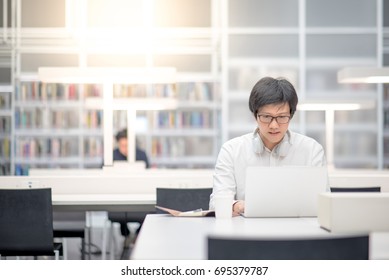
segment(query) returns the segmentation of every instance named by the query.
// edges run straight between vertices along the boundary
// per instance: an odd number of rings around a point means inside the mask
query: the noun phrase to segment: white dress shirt
[[[253,132],[230,140],[223,144],[218,156],[213,177],[213,192],[210,198],[210,209],[214,209],[213,198],[214,194],[228,191],[234,194],[235,200],[245,200],[245,179],[246,167],[251,165],[270,166],[281,166],[285,165],[302,166],[326,166],[326,162],[324,149],[318,142],[311,138],[288,130],[280,143],[274,147],[272,151],[265,147],[262,140],[259,135],[258,128]]]

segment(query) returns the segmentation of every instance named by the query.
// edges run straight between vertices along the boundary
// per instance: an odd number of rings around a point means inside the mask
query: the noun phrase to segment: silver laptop
[[[312,217],[317,216],[318,195],[327,190],[328,178],[326,167],[294,166],[266,167],[258,166],[249,166],[246,171],[245,204],[245,212],[243,216],[248,217]]]

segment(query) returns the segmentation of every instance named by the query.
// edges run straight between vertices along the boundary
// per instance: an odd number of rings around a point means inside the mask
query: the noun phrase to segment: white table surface
[[[173,217],[169,215],[157,215],[153,214],[146,217],[131,256],[132,259],[167,259],[188,260],[193,259],[198,260],[207,258],[207,236],[247,237],[276,238],[291,238],[342,236],[344,235],[331,233],[321,228],[316,218],[251,218],[235,217],[231,219],[222,220],[218,220],[213,217],[192,217],[188,218],[180,217]],[[389,259],[389,233],[372,233],[370,240],[370,259]]]
[[[73,211],[151,211],[155,210],[156,197],[155,194],[62,194],[60,195],[52,195],[52,202],[54,210]]]

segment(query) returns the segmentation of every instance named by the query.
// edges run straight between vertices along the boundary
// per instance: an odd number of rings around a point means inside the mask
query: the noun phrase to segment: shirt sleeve
[[[319,144],[316,144],[314,148],[312,153],[311,164],[312,166],[316,166],[318,167],[327,165],[326,159],[323,147]]]
[[[213,191],[210,197],[210,203],[209,208],[214,210],[214,203],[213,199],[215,194],[229,192],[236,196],[236,182],[234,173],[233,154],[233,149],[226,143],[221,149],[218,156],[213,177]]]

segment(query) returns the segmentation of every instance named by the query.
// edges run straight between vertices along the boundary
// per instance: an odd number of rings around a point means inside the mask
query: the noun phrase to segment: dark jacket
[[[146,165],[146,169],[150,167],[148,159],[146,153],[142,150],[138,148],[136,148],[136,155],[135,160],[138,161],[144,161]],[[124,155],[120,153],[119,149],[115,149],[113,152],[113,161],[126,161],[127,159],[128,158]]]

